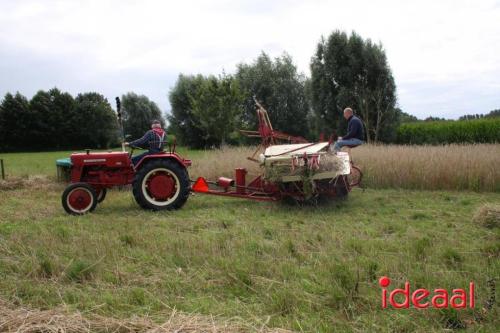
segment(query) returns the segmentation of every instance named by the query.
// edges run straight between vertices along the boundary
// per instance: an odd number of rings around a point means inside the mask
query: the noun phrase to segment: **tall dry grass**
[[[500,144],[478,144],[474,145],[413,146],[383,145],[365,145],[352,149],[352,156],[355,164],[360,166],[364,175],[363,182],[365,186],[375,188],[399,188],[425,190],[451,190],[500,191]],[[195,157],[190,171],[191,179],[200,176],[215,180],[218,176],[234,177],[234,169],[238,167],[246,167],[249,172],[247,179],[260,172],[259,165],[246,159],[252,154],[256,147],[226,147],[218,150],[207,151]]]

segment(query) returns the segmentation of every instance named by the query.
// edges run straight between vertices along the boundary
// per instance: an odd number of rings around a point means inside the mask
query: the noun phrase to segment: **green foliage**
[[[417,117],[410,114],[404,112],[398,109],[400,113],[400,121],[401,123],[405,123],[416,122],[420,120]]]
[[[500,118],[485,119],[476,120],[466,121],[436,121],[409,123],[400,125],[397,132],[397,142],[403,144],[438,144],[461,143],[493,143],[500,142]]]
[[[491,118],[500,117],[500,109],[496,109],[489,112],[489,113],[485,115],[485,118]]]
[[[92,92],[78,95],[75,100],[76,104],[75,112],[74,129],[73,137],[75,146],[89,148],[107,148],[117,143],[118,124],[116,119],[116,115],[105,97],[100,94]]]
[[[0,150],[7,151],[17,149],[22,149],[28,147],[31,139],[28,131],[31,127],[33,122],[33,118],[30,113],[29,104],[28,100],[18,92],[15,96],[7,92],[0,106]]]
[[[500,117],[500,109],[496,109],[491,111],[487,114],[469,114],[459,117],[459,120],[471,120],[487,118],[491,118]]]
[[[0,151],[44,150],[86,148],[105,148],[117,143],[117,127],[115,115],[108,102],[102,95],[95,93],[80,94],[75,100],[69,93],[62,92],[56,88],[46,91],[39,90],[29,102],[25,97],[18,93],[15,96],[9,93],[6,94],[0,106]]]
[[[176,136],[181,143],[190,147],[203,147],[204,145],[199,138],[203,135],[202,131],[197,127],[196,120],[192,111],[191,96],[195,95],[199,86],[204,79],[204,77],[200,75],[196,76],[188,76],[180,74],[174,86],[169,93],[169,99],[171,106],[171,114],[167,116],[170,124],[168,130],[169,133],[175,133]]]
[[[293,63],[291,56],[285,53],[281,56],[272,60],[266,53],[262,52],[260,56],[251,64],[238,64],[235,76],[245,93],[245,97],[243,119],[243,126],[247,129],[253,130],[257,128],[258,122],[256,115],[254,97],[267,109],[272,124],[275,129],[294,135],[306,136],[308,132],[307,115],[308,117],[308,105],[305,88],[306,79],[303,74],[298,73],[297,68]]]
[[[75,117],[76,117],[75,102],[72,96],[68,93],[62,93],[58,88],[53,88],[47,92],[40,90],[33,97],[30,102],[30,108],[32,120],[31,126],[28,130],[32,140],[31,147],[39,148],[49,147],[52,149],[71,148],[72,134],[74,133]]]
[[[201,75],[193,76],[186,76],[181,74],[169,96],[172,109],[172,113],[168,118],[170,123],[169,132],[175,133],[180,142],[191,147],[202,148],[220,145],[226,143],[236,143],[237,133],[241,123],[241,118],[243,95],[237,81],[233,78],[226,75],[218,77],[212,76],[205,77]]]
[[[389,141],[394,136],[395,124],[399,124],[399,111],[395,108],[396,102],[396,86],[382,45],[373,43],[370,39],[364,40],[354,32],[349,37],[345,32],[335,31],[326,40],[322,39],[318,44],[316,52],[311,61],[311,99],[313,112],[313,120],[312,127],[315,133],[330,133],[334,132],[340,135],[345,129],[346,123],[343,118],[342,114],[344,107],[352,107],[365,123],[367,140],[382,141]]]
[[[190,95],[193,115],[197,121],[197,126],[203,133],[202,139],[206,146],[219,146],[225,143],[235,143],[234,139],[238,136],[238,129],[241,122],[240,117],[242,109],[241,106],[243,99],[243,95],[240,89],[238,82],[230,76],[224,76],[217,78],[212,75],[201,81],[199,88],[194,94]]]
[[[138,95],[132,92],[130,92],[122,96],[121,100],[123,117],[124,133],[132,136],[132,138],[139,138],[143,136],[145,132],[151,128],[151,124],[153,120],[160,120],[163,127],[165,124],[161,111],[155,102],[149,100],[145,95]]]

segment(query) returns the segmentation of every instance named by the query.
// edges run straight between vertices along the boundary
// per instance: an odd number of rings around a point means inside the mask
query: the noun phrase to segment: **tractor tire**
[[[86,183],[75,183],[69,185],[65,190],[62,195],[61,201],[63,207],[68,214],[75,215],[83,215],[87,213],[91,212],[96,208],[97,204],[97,195],[95,189],[90,185]]]
[[[133,184],[133,194],[136,201],[142,208],[152,210],[172,210],[181,208],[187,200],[190,192],[190,183],[187,169],[175,161],[167,159],[159,159],[148,162],[139,169],[136,173]]]
[[[107,193],[107,189],[105,188],[103,188],[98,191],[97,192],[97,201],[98,203],[102,203],[103,202],[105,198]]]

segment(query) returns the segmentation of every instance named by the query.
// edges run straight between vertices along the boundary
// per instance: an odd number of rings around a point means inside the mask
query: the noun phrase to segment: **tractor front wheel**
[[[65,190],[62,195],[62,205],[65,210],[68,214],[75,215],[83,215],[92,211],[95,209],[98,201],[96,192],[93,187],[86,183],[75,183],[69,185]]]
[[[138,170],[135,176],[133,184],[133,194],[136,201],[142,208],[153,210],[171,210],[181,208],[187,200],[190,190],[190,186],[189,177],[186,168],[175,161],[167,159],[158,159],[147,163]]]

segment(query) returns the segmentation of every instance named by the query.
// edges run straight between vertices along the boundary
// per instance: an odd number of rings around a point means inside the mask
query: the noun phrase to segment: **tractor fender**
[[[147,155],[139,161],[139,162],[135,167],[136,171],[137,170],[143,165],[149,161],[160,159],[167,159],[172,160],[179,164],[181,167],[185,168],[189,167],[192,163],[192,161],[188,159],[185,159],[175,153],[159,153],[155,154],[151,154]]]

